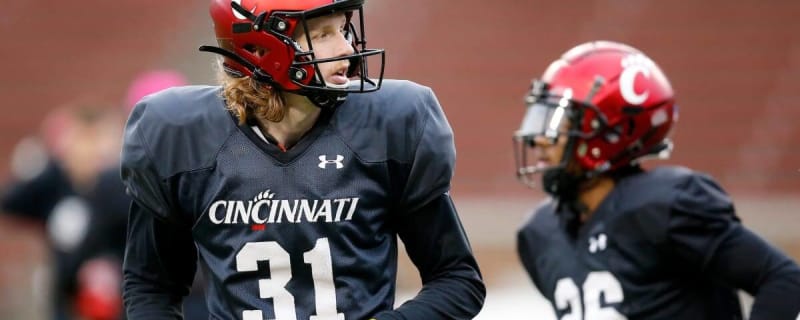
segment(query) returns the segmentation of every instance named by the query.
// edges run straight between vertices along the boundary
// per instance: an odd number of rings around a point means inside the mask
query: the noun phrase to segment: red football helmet
[[[605,41],[597,41],[579,45],[571,49],[547,68],[540,80],[535,80],[526,98],[527,111],[520,128],[514,135],[518,179],[532,187],[534,174],[545,172],[544,189],[552,193],[558,192],[557,179],[547,179],[547,170],[552,168],[537,164],[534,137],[544,137],[556,142],[561,134],[567,134],[568,138],[559,167],[562,174],[573,161],[580,169],[580,176],[575,178],[581,180],[629,166],[646,156],[668,157],[672,145],[667,137],[677,117],[673,90],[667,78],[658,66],[641,51],[623,44]]]
[[[224,56],[223,66],[228,73],[236,77],[248,76],[286,91],[295,92],[308,96],[320,95],[341,98],[349,92],[366,92],[378,90],[383,79],[384,51],[380,49],[367,49],[364,37],[363,0],[211,0],[210,11],[219,47],[203,46],[199,50],[220,54]],[[352,42],[355,54],[327,59],[316,59],[312,46],[305,52],[293,38],[293,34],[299,25],[305,26],[309,19],[331,14],[344,11],[348,20],[347,35]],[[345,60],[350,60],[349,78],[358,77],[361,85],[344,88],[327,85],[319,72],[318,63]],[[368,78],[366,56],[381,55],[380,72],[376,81]],[[310,46],[311,41],[306,27],[305,36]],[[358,19],[358,30],[352,22],[354,18]]]

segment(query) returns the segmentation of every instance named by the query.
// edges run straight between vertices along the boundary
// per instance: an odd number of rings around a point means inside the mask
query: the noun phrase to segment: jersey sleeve
[[[537,288],[538,290],[543,291],[537,276],[538,274],[536,266],[536,258],[539,253],[537,247],[538,240],[536,235],[530,227],[522,227],[517,234],[517,251],[520,261],[531,280]]]
[[[552,301],[552,296],[553,288],[548,288],[542,280],[543,276],[541,274],[544,270],[539,266],[548,250],[556,250],[559,245],[551,242],[546,235],[559,230],[558,220],[555,216],[554,209],[554,205],[550,200],[542,203],[534,210],[525,223],[521,226],[517,232],[517,239],[516,246],[518,257],[523,267],[537,290],[544,296]]]
[[[405,245],[408,255],[419,271],[423,286],[417,296],[403,304],[395,310],[383,312],[374,317],[379,320],[398,319],[472,319],[482,308],[486,292],[482,277],[465,233],[449,195],[441,194],[413,213],[401,219],[397,225],[399,235]]]
[[[183,319],[181,301],[189,292],[196,269],[197,251],[192,240],[190,229],[184,226],[167,223],[134,202],[130,210],[123,273],[123,294],[127,319],[165,319]]]
[[[156,161],[153,157],[149,143],[146,139],[145,131],[155,124],[151,123],[160,119],[148,117],[148,103],[145,99],[137,105],[132,112],[125,129],[121,159],[121,176],[127,192],[141,207],[163,219],[175,221],[176,217],[172,213],[174,209],[166,179],[158,171]]]
[[[428,202],[449,190],[455,164],[455,150],[452,130],[443,112],[439,103],[432,90],[426,88],[418,102],[422,104],[421,129],[416,140],[407,180],[401,199],[401,205],[407,211],[412,212],[423,206]]]
[[[709,261],[708,274],[732,287],[740,288],[753,295],[754,299],[749,319],[757,320],[762,319],[796,319],[800,314],[800,269],[797,264],[781,252],[755,234],[742,226],[738,225],[731,229],[725,236]]]
[[[727,194],[710,177],[703,175],[693,175],[681,186],[673,204],[668,223],[669,229],[667,234],[669,247],[681,265],[735,288],[740,288],[752,294],[755,298],[750,319],[794,319],[800,314],[800,269],[797,264],[771,245],[741,225],[735,214],[733,203]]]
[[[677,256],[684,266],[698,270],[705,269],[710,259],[725,235],[739,225],[739,220],[735,213],[733,204],[730,198],[715,181],[706,175],[700,174],[691,174],[681,183],[676,186],[674,198],[668,211],[666,236],[667,244],[673,253]]]

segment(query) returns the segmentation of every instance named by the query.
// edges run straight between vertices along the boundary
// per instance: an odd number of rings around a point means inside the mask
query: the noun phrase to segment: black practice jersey
[[[567,232],[553,201],[544,202],[518,233],[518,248],[521,260],[536,286],[551,302],[559,319],[742,319],[741,310],[735,288],[742,288],[756,297],[751,319],[795,319],[800,311],[800,270],[797,265],[741,225],[730,199],[710,177],[677,167],[665,167],[632,175],[618,181],[616,186],[573,237]]]
[[[385,81],[381,91],[365,94],[351,94],[342,105],[333,110],[324,110],[313,128],[294,146],[285,152],[263,138],[251,124],[239,125],[224,104],[219,87],[177,87],[146,98],[134,109],[126,128],[122,164],[122,177],[136,203],[132,209],[125,269],[125,296],[129,317],[153,319],[176,312],[170,302],[183,293],[194,269],[193,254],[199,255],[200,267],[207,273],[209,310],[212,318],[227,319],[330,320],[379,318],[384,319],[469,319],[480,310],[484,293],[480,274],[448,193],[455,159],[451,128],[431,90],[407,81]],[[419,267],[424,287],[419,295],[393,312],[398,236],[402,239],[413,262]]]

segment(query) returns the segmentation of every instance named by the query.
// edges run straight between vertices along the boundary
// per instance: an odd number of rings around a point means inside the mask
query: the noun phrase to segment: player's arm
[[[157,164],[171,161],[165,155],[151,151],[145,132],[152,131],[153,126],[159,125],[159,119],[147,115],[147,103],[141,103],[133,110],[126,126],[121,161],[121,176],[129,194],[134,200],[129,213],[125,257],[123,265],[123,296],[128,320],[149,319],[182,319],[181,304],[183,297],[187,294],[195,272],[197,255],[196,248],[193,243],[190,230],[191,222],[181,216],[176,208],[172,190],[168,182],[159,171]]]
[[[709,262],[709,271],[725,282],[737,288],[741,288],[755,297],[750,317],[751,320],[770,319],[785,319],[794,320],[800,317],[800,269],[795,262],[753,233],[740,225],[736,225],[724,235],[714,255]]]
[[[732,202],[720,187],[709,178],[704,176],[694,176],[681,188],[671,212],[669,237],[675,253],[684,261],[698,268],[705,274],[733,287],[743,289],[755,297],[750,319],[754,320],[767,319],[785,319],[796,320],[800,314],[800,269],[796,263],[755,234],[741,225],[735,216]]]
[[[418,295],[395,310],[386,314],[379,314],[377,319],[472,319],[481,309],[485,295],[485,289],[478,266],[449,195],[441,194],[426,205],[407,217],[401,218],[398,222],[398,233],[406,248],[408,255],[419,271],[423,286]]]
[[[189,228],[167,222],[156,217],[153,212],[149,212],[134,202],[130,207],[126,251],[123,267],[123,296],[125,303],[127,319],[183,319],[182,310],[182,300],[189,292],[196,268],[197,251],[193,243]]]
[[[54,183],[60,183],[67,180],[63,175],[62,170],[50,159],[45,169],[37,175],[28,180],[17,181],[7,186],[0,195],[0,212],[21,217],[45,221],[50,213],[51,206],[55,205],[54,200],[64,192],[64,190],[54,188],[64,187],[61,185],[54,185]]]
[[[422,96],[426,114],[417,136],[413,155],[405,173],[406,177],[394,222],[399,236],[405,245],[408,255],[419,271],[423,286],[417,296],[393,311],[381,313],[376,316],[377,320],[396,319],[424,319],[428,320],[447,319],[472,319],[481,309],[485,295],[485,289],[480,272],[455,208],[448,193],[455,162],[455,153],[452,132],[433,93],[429,89]]]

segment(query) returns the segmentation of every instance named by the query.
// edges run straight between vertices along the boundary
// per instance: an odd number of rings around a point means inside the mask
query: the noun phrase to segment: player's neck
[[[580,214],[580,218],[582,223],[587,221],[594,213],[598,207],[613,189],[615,185],[613,178],[602,176],[591,181],[581,189],[578,196],[578,200],[584,205],[586,206],[587,211]]]
[[[314,125],[320,114],[321,109],[310,102],[306,97],[289,93],[284,93],[284,99],[286,103],[286,112],[284,118],[278,122],[273,122],[265,120],[260,120],[260,126],[262,130],[284,148],[289,149],[298,142]]]

